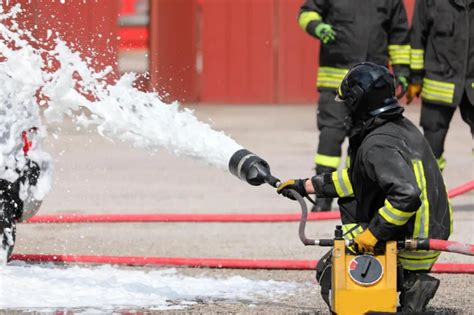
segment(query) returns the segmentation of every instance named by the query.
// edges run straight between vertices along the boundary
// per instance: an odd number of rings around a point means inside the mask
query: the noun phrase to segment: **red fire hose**
[[[248,222],[296,222],[300,220],[300,214],[296,213],[282,213],[278,214],[272,213],[250,214],[244,214],[228,213],[226,214],[62,214],[38,215],[25,222],[28,223],[121,223],[144,222],[232,222],[237,223]],[[340,215],[339,211],[331,211],[327,212],[309,213],[307,221],[330,220],[340,219]],[[448,194],[451,199],[474,189],[474,181],[471,181],[449,191]]]
[[[12,256],[12,260],[32,262],[78,263],[91,264],[106,264],[136,266],[173,266],[196,267],[214,268],[223,269],[270,269],[293,270],[314,270],[317,264],[317,260],[289,260],[259,259],[231,259],[209,258],[192,258],[170,257],[148,257],[126,256],[92,256],[70,255],[56,255],[16,254]],[[432,273],[465,273],[474,274],[474,264],[437,263],[433,266]]]
[[[433,250],[449,252],[463,254],[474,256],[474,244],[464,244],[456,242],[443,240],[431,239],[429,241],[429,246],[430,250]]]
[[[300,217],[299,213],[284,213],[278,214],[272,213],[250,214],[227,213],[225,214],[65,214],[39,215],[30,219],[25,223],[121,223],[144,222],[206,222],[210,223],[215,222],[237,222],[241,223],[260,222],[294,222],[299,221]],[[332,211],[328,212],[311,213],[307,219],[313,221],[322,220],[330,220],[339,219],[340,215],[339,211]]]
[[[12,260],[18,260],[40,262],[51,262],[74,263],[131,265],[136,266],[154,265],[159,266],[176,266],[222,268],[263,269],[282,269],[305,270],[314,270],[317,261],[311,260],[277,260],[237,259],[196,258],[144,257],[110,256],[51,255],[24,255],[18,254],[12,256]],[[462,244],[456,242],[439,240],[430,240],[426,239],[407,242],[404,248],[411,249],[427,249],[452,252],[470,255],[474,255],[474,245]],[[264,214],[257,215],[245,214],[236,216],[243,221],[221,221],[225,219],[232,220],[236,215],[232,214],[218,215],[195,215],[199,221],[193,222],[268,222],[268,216]],[[439,263],[433,266],[432,272],[439,273],[474,273],[474,264]],[[303,216],[296,214],[280,214],[278,219],[269,222],[276,222],[286,220],[297,221],[307,217],[315,219],[329,218],[338,219],[339,213],[328,212],[309,214],[303,212]],[[138,222],[129,220],[144,219],[138,215],[108,215],[93,215],[88,217],[97,220],[92,222]],[[47,217],[44,222],[49,222],[56,217],[55,222],[84,222],[86,215],[57,215]],[[474,180],[450,191],[450,198],[474,189]],[[188,215],[182,214],[166,218],[167,215],[158,215],[158,218],[169,222],[172,218],[178,222],[190,222]],[[151,222],[157,219],[156,215],[147,215],[148,220],[139,222]],[[316,240],[307,239],[311,245],[318,245]],[[304,226],[300,226],[300,239],[302,230],[304,233]],[[41,218],[36,217],[36,222],[41,222]],[[252,221],[256,218],[262,221]],[[121,221],[126,219],[129,221]]]
[[[461,195],[474,189],[474,181],[470,181],[458,187],[452,189],[448,191],[448,194],[449,198],[453,198],[457,196]]]
[[[436,239],[406,239],[408,240],[398,242],[399,248],[402,248],[410,250],[432,250],[439,251],[456,253],[465,255],[474,256],[474,244],[465,244],[453,241],[442,240]]]

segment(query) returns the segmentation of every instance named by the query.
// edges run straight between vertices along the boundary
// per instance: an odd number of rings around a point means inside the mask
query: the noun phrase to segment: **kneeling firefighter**
[[[294,189],[303,196],[313,193],[318,197],[338,197],[345,240],[353,240],[354,246],[347,249],[364,253],[373,253],[388,240],[403,240],[407,238],[427,238],[448,239],[452,229],[451,209],[443,180],[435,158],[426,140],[417,128],[402,114],[404,110],[399,104],[395,96],[395,79],[386,67],[370,63],[362,63],[353,67],[344,78],[338,90],[336,99],[344,104],[350,113],[345,122],[350,134],[350,168],[315,176],[309,179],[288,180],[279,185],[277,192],[291,198],[291,194],[287,193],[289,189]],[[403,312],[423,311],[438,289],[439,280],[427,274],[441,253],[434,251],[409,251],[400,250],[397,256],[399,265],[398,282],[400,304]],[[321,281],[322,272],[318,272],[317,277],[322,287],[323,298],[327,301],[328,288],[324,284],[330,285],[330,281]],[[327,256],[322,258],[317,269],[321,271],[328,267],[331,261]]]

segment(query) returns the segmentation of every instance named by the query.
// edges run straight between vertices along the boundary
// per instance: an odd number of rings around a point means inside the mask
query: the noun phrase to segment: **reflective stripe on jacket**
[[[299,26],[312,36],[316,37],[315,30],[316,26],[322,22],[330,24],[336,33],[336,40],[325,44],[321,43],[320,58],[317,84],[318,88],[327,88],[332,89],[337,88],[350,67],[364,61],[368,61],[383,65],[391,64],[396,74],[409,76],[410,52],[407,16],[402,0],[306,0],[301,7],[298,19]]]
[[[427,102],[453,107],[458,106],[465,90],[472,104],[474,103],[474,0],[417,0],[413,19],[410,39],[411,51],[410,56],[411,78],[414,83],[423,84],[422,99]]]

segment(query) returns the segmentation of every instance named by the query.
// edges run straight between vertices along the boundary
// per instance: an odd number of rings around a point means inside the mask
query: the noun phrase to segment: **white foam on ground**
[[[104,266],[88,268],[80,267],[60,268],[50,264],[42,266],[30,265],[20,262],[16,262],[7,266],[0,268],[0,309],[30,309],[46,311],[51,311],[58,308],[73,308],[88,311],[97,310],[110,312],[114,310],[140,308],[163,310],[170,309],[180,309],[200,301],[208,302],[214,300],[243,301],[248,304],[257,304],[261,301],[276,301],[283,296],[293,294],[301,285],[290,282],[253,280],[238,276],[223,278],[181,276],[175,269],[153,271],[122,269],[111,266]]]

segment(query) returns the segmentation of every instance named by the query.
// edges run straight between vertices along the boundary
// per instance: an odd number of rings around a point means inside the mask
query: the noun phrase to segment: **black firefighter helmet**
[[[368,62],[363,62],[352,67],[346,75],[338,88],[337,93],[336,100],[344,103],[348,107],[352,121],[364,121],[390,110],[400,106],[395,95],[396,83],[394,77],[386,67]]]

